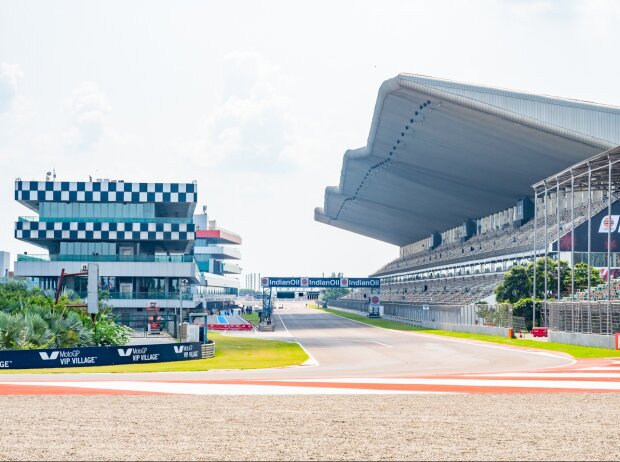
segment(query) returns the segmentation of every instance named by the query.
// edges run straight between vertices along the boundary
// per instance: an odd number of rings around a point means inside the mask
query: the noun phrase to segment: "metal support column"
[[[556,297],[559,302],[561,298],[561,276],[560,253],[560,198],[559,200],[560,192],[560,187],[559,178],[556,178],[556,221],[557,255],[557,297]]]
[[[266,318],[271,319],[272,315],[272,291],[271,287],[263,287],[263,294],[262,298],[263,306],[261,316],[261,321]]]
[[[532,327],[536,326],[535,308],[536,302],[536,277],[537,255],[537,221],[538,217],[537,212],[538,192],[535,188],[534,193],[534,238],[533,267],[533,273],[532,308]]]
[[[608,284],[607,291],[607,322],[606,333],[611,335],[611,325],[610,321],[611,307],[611,286],[612,282],[611,265],[611,240],[612,218],[612,208],[611,210],[612,202],[612,164],[611,159],[608,155],[608,189],[607,193],[608,203],[608,228],[607,251],[607,280]]]
[[[547,199],[548,191],[546,181],[544,183],[544,195],[543,199],[544,217],[544,280],[543,309],[544,310],[541,314],[541,325],[546,325],[547,294],[548,296],[548,260],[547,262],[548,254],[548,235],[547,228],[548,230],[547,216],[548,212],[547,207]],[[544,312],[545,316],[544,321],[542,316]]]
[[[590,269],[591,261],[591,209],[592,205],[591,182],[592,173],[591,166],[590,162],[588,162],[588,224],[587,229],[588,231],[587,250],[587,310],[588,327],[587,332],[592,333],[591,318],[591,267]]]
[[[575,310],[574,306],[575,300],[575,268],[574,245],[575,240],[574,231],[575,226],[574,221],[574,203],[575,199],[574,188],[574,175],[571,169],[571,229],[570,233],[571,239],[571,302],[571,309],[572,331],[575,332]]]
[[[587,249],[587,262],[588,266],[587,283],[587,300],[590,301],[591,297],[591,279],[590,275],[591,255],[591,209],[592,205],[591,182],[592,171],[591,169],[591,165],[588,161],[588,224],[587,228],[588,232]]]

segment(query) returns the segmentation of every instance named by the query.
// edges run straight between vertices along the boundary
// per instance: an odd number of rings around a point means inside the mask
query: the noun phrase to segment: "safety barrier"
[[[234,330],[247,331],[251,331],[253,328],[252,324],[207,324],[208,330]]]
[[[21,369],[54,368],[115,365],[124,364],[135,364],[202,359],[202,353],[201,344],[197,342],[187,342],[185,343],[175,343],[140,345],[49,349],[33,350],[6,350],[0,351],[0,369]]]
[[[544,312],[548,317],[548,325],[550,329],[555,331],[591,334],[611,335],[620,330],[620,302],[616,301],[590,301],[568,302],[559,301],[561,302],[547,302]]]
[[[202,344],[201,351],[202,349],[202,357],[203,359],[208,358],[213,358],[215,355],[215,343],[213,340],[209,340],[208,339],[207,344]]]

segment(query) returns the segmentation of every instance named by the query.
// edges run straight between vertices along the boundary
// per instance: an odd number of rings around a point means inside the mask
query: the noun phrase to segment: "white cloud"
[[[290,154],[293,146],[297,143],[297,132],[295,120],[289,108],[289,101],[278,89],[281,76],[276,67],[255,53],[233,52],[223,58],[222,73],[223,100],[206,118],[203,124],[197,141],[182,149],[201,165],[248,172],[265,171],[289,171],[295,168],[295,160]]]
[[[72,123],[71,127],[64,133],[64,140],[67,146],[75,148],[83,149],[91,147],[101,139],[105,130],[105,116],[111,109],[106,96],[99,88],[95,82],[83,82],[73,91],[66,104],[66,109],[70,116]]]
[[[19,65],[15,64],[0,63],[0,113],[8,111],[11,107],[17,93],[17,88],[19,80],[24,76],[21,68]]]

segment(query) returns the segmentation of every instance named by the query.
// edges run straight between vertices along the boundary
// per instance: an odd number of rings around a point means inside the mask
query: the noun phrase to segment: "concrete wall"
[[[611,349],[615,349],[615,335],[586,334],[582,333],[573,333],[548,330],[548,338],[550,342],[554,342],[568,344]]]
[[[458,332],[463,332],[479,334],[492,335],[507,337],[508,333],[508,328],[500,327],[483,326],[440,323],[436,322],[422,321],[422,326],[427,328],[444,330]]]
[[[508,334],[508,329],[501,327],[493,327],[485,326],[453,324],[425,321],[412,321],[407,319],[386,315],[382,317],[387,320],[433,329],[438,329],[457,332],[462,332],[502,336],[506,337]],[[337,307],[330,305],[328,307],[331,309],[344,312],[361,315],[365,315],[365,312],[361,312],[356,310]]]

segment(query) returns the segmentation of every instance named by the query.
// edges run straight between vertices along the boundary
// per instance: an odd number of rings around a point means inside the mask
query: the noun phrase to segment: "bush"
[[[123,325],[117,324],[112,317],[109,308],[98,314],[96,321],[92,327],[93,331],[93,343],[98,346],[118,346],[127,344],[132,334],[132,329]]]
[[[13,282],[0,285],[0,349],[37,349],[79,347],[101,345],[125,345],[131,336],[131,328],[115,324],[110,308],[100,305],[101,310],[94,323],[89,315],[78,309],[67,307],[70,297],[63,295],[56,306],[51,298],[38,288],[30,289],[24,284]]]

